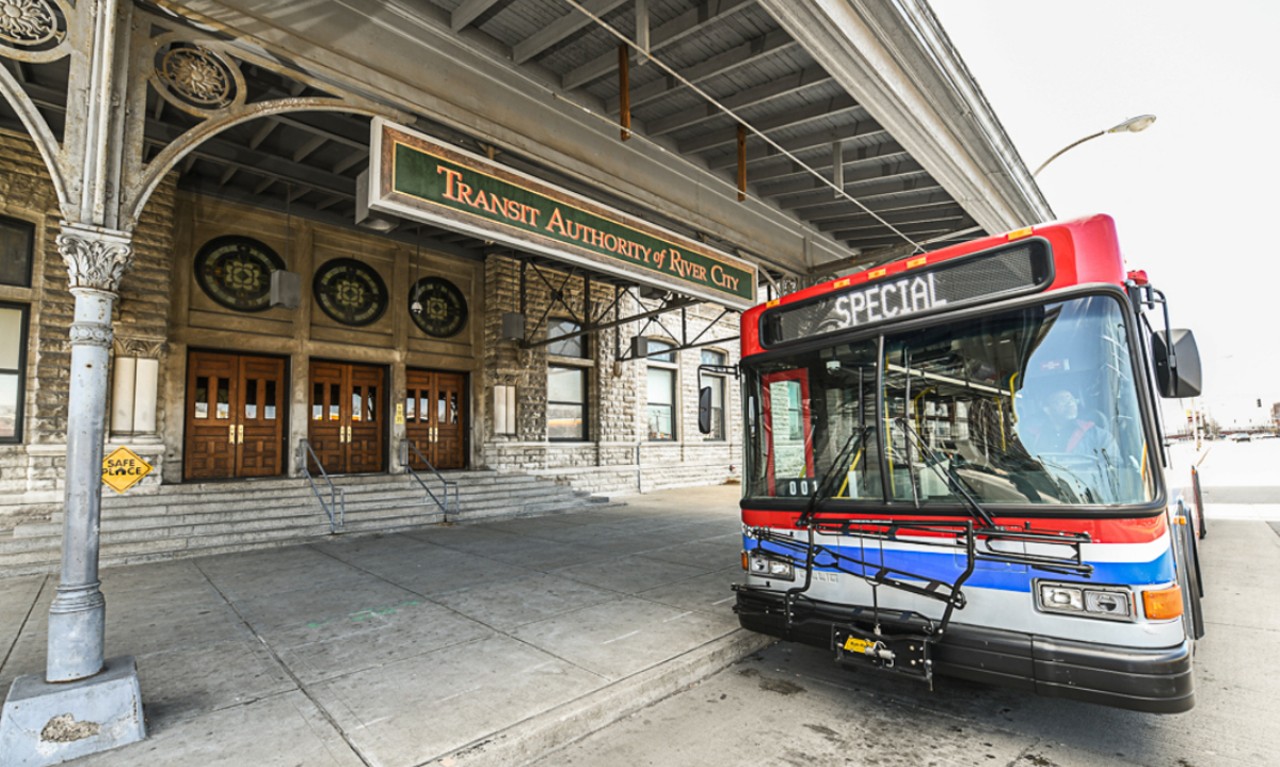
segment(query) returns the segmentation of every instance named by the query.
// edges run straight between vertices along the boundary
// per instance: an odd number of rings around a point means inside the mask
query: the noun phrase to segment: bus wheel
[[[1197,536],[1194,532],[1189,519],[1184,517],[1188,523],[1179,525],[1183,539],[1184,563],[1183,561],[1184,582],[1183,586],[1187,597],[1186,602],[1191,622],[1191,637],[1198,640],[1204,636],[1205,630],[1201,602],[1204,594],[1197,548]]]

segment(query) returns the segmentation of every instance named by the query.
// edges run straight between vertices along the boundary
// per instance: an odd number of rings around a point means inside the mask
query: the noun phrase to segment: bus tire
[[[1183,587],[1187,596],[1186,602],[1190,615],[1190,637],[1198,640],[1204,636],[1205,630],[1201,601],[1204,595],[1197,549],[1197,537],[1189,523],[1179,525],[1183,539]]]

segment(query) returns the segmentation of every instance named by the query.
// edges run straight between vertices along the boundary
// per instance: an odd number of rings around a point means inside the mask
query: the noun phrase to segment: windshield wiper
[[[962,479],[949,464],[942,461],[931,447],[927,444],[905,416],[899,416],[896,420],[902,424],[904,432],[908,434],[926,460],[928,467],[932,469],[962,498],[973,514],[986,526],[990,528],[996,527],[994,521],[969,490]]]
[[[872,427],[865,426],[853,431],[838,452],[834,460],[816,484],[804,514],[798,522],[801,526],[807,525],[810,520],[819,500],[829,496],[828,489],[838,475],[837,470],[846,467],[848,459],[852,455],[855,448],[861,444],[866,434]]]

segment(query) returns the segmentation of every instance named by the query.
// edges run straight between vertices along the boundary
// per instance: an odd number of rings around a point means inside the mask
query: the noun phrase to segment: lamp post
[[[1074,147],[1101,136],[1105,134],[1129,132],[1134,133],[1143,131],[1155,122],[1156,116],[1149,114],[1145,114],[1127,120],[1106,130],[1100,131],[1084,137],[1064,147],[1052,155],[1033,172],[1032,177],[1036,176],[1055,159]]]

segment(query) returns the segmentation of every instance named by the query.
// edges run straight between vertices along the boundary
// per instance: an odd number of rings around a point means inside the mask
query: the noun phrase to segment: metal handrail
[[[409,438],[401,441],[402,455],[402,462],[407,472],[412,475],[424,491],[427,497],[440,508],[445,522],[450,521],[450,490],[452,490],[452,509],[455,513],[460,510],[460,499],[458,481],[446,479],[431,463],[416,445]],[[408,456],[411,449],[414,454],[441,483],[442,487],[443,503],[426,484],[416,470],[412,466]]]
[[[335,533],[343,527],[345,515],[345,489],[335,486],[306,438],[299,441],[298,462],[304,475],[308,480],[314,494],[329,518],[331,532]],[[329,489],[329,501],[327,504],[309,468],[308,458],[314,461]]]

